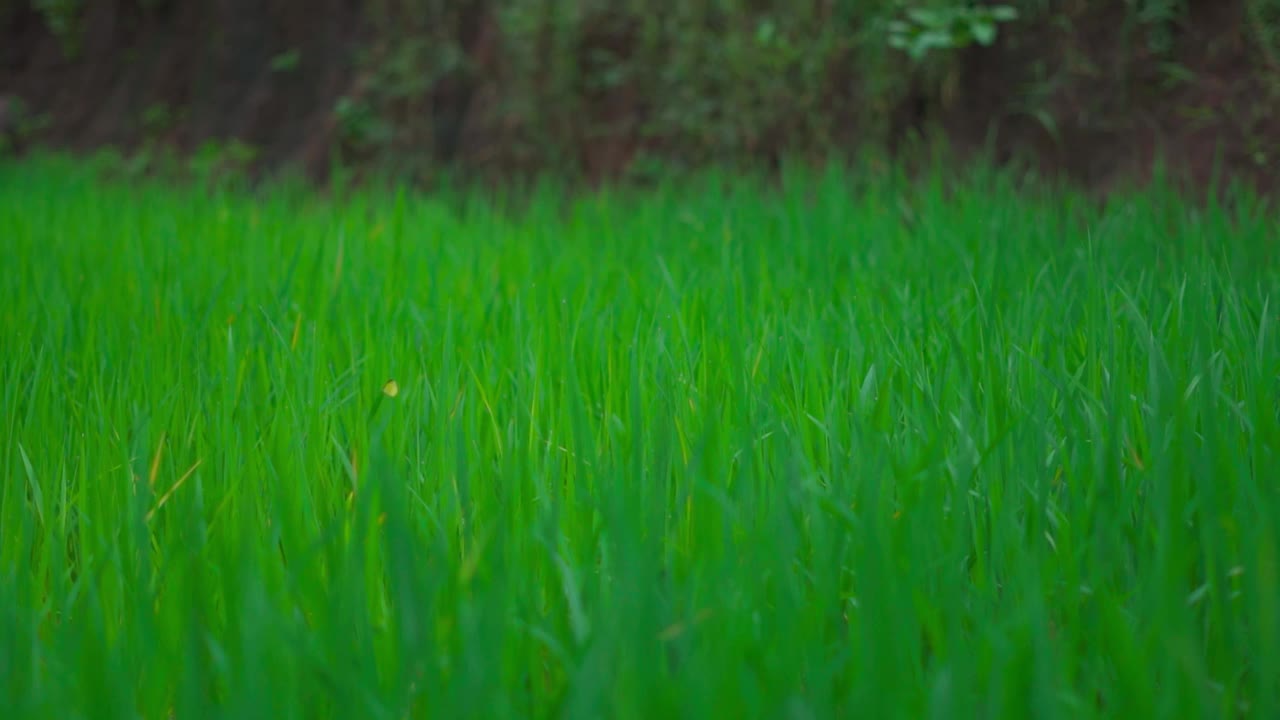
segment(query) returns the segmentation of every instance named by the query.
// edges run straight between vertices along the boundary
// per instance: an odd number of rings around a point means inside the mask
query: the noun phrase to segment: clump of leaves
[[[21,97],[0,95],[0,157],[17,152],[50,123],[50,116],[46,113],[38,114],[33,112]]]
[[[915,61],[921,61],[933,51],[957,49],[967,47],[975,43],[982,46],[990,46],[996,41],[999,24],[1017,19],[1018,15],[1015,7],[1004,5],[978,7],[912,8],[906,10],[904,19],[895,20],[889,24],[889,43],[892,47],[904,51]]]
[[[34,0],[33,7],[43,16],[50,31],[59,41],[67,58],[77,58],[80,50],[80,17],[83,6],[82,0]]]
[[[375,147],[383,146],[391,140],[392,129],[384,119],[380,117],[369,102],[362,98],[343,96],[335,105],[334,112],[337,119],[339,132],[343,144],[356,149],[364,150]]]

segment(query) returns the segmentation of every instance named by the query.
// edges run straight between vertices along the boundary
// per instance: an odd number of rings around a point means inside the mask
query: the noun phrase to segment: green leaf
[[[945,31],[939,30],[930,30],[921,33],[917,39],[917,44],[927,49],[938,48],[950,48],[957,45],[956,38],[951,34]]]
[[[878,396],[877,387],[877,380],[876,365],[873,363],[868,370],[865,376],[859,391],[859,404],[864,409],[869,408]]]
[[[906,13],[907,17],[920,25],[929,26],[938,24],[940,17],[939,13],[933,10],[922,8],[911,8]]]
[[[300,61],[300,51],[295,48],[287,52],[278,55],[272,58],[270,65],[271,72],[287,72],[296,69]]]
[[[989,46],[993,44],[996,38],[997,32],[995,24],[983,22],[976,22],[971,24],[969,29],[972,36],[980,45]]]
[[[756,31],[757,41],[761,44],[769,44],[773,39],[776,32],[776,25],[770,20],[767,19],[760,22]]]
[[[1002,5],[989,8],[989,13],[992,18],[999,22],[1006,22],[1015,20],[1019,17],[1016,8],[1009,6]]]
[[[33,467],[23,446],[19,443],[18,448],[22,462],[24,466],[33,503],[35,507],[39,523],[43,528],[44,522],[44,517],[42,491],[34,472]]]
[[[1035,118],[1056,143],[1061,141],[1057,123],[1053,115],[1047,110],[1043,108],[1038,108],[1031,111],[1031,115]]]

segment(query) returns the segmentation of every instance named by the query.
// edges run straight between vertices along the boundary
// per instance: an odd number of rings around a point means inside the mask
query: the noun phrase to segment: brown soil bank
[[[1020,161],[1099,189],[1146,176],[1158,156],[1176,173],[1202,186],[1216,176],[1271,190],[1280,176],[1280,0],[1006,0],[1019,17],[1000,23],[994,45],[934,49],[917,62],[890,41],[904,21],[927,20],[940,3],[895,0],[726,3],[694,0],[638,2],[518,0],[441,0],[437,2],[326,0],[0,0],[0,137],[10,149],[38,144],[70,149],[169,147],[192,152],[209,141],[242,143],[259,167],[297,166],[321,178],[336,159],[347,165],[391,165],[425,174],[444,167],[493,178],[542,169],[607,180],[709,162],[775,161],[784,156],[818,158],[875,145],[895,149],[924,128],[938,129],[959,149],[991,148],[999,161]]]

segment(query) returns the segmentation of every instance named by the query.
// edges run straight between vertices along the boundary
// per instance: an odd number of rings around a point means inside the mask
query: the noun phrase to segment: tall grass
[[[299,192],[244,193],[107,182],[73,160],[46,158],[0,168],[0,429],[0,701],[8,718],[791,717],[1280,717],[1280,533],[1276,218],[1255,198],[1194,209],[1165,189],[1132,194],[1102,206],[1066,191],[1018,190],[1001,174],[954,183],[848,172],[790,176],[779,190],[715,175],[647,191],[572,198],[546,186],[516,213],[474,194],[443,200],[392,192],[355,194],[341,202]]]

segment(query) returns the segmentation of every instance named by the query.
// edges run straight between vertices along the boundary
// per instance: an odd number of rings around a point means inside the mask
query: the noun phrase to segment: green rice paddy
[[[518,205],[459,191],[446,197],[376,189],[334,197],[281,188],[254,193],[103,178],[90,163],[49,157],[0,166],[0,700],[5,718],[1277,718],[1280,714],[1280,223],[1270,207],[1243,192],[1198,206],[1161,187],[1097,202],[1063,189],[1021,189],[994,172],[957,182],[851,170],[793,174],[779,187],[714,174],[650,189],[574,196],[543,185]]]

